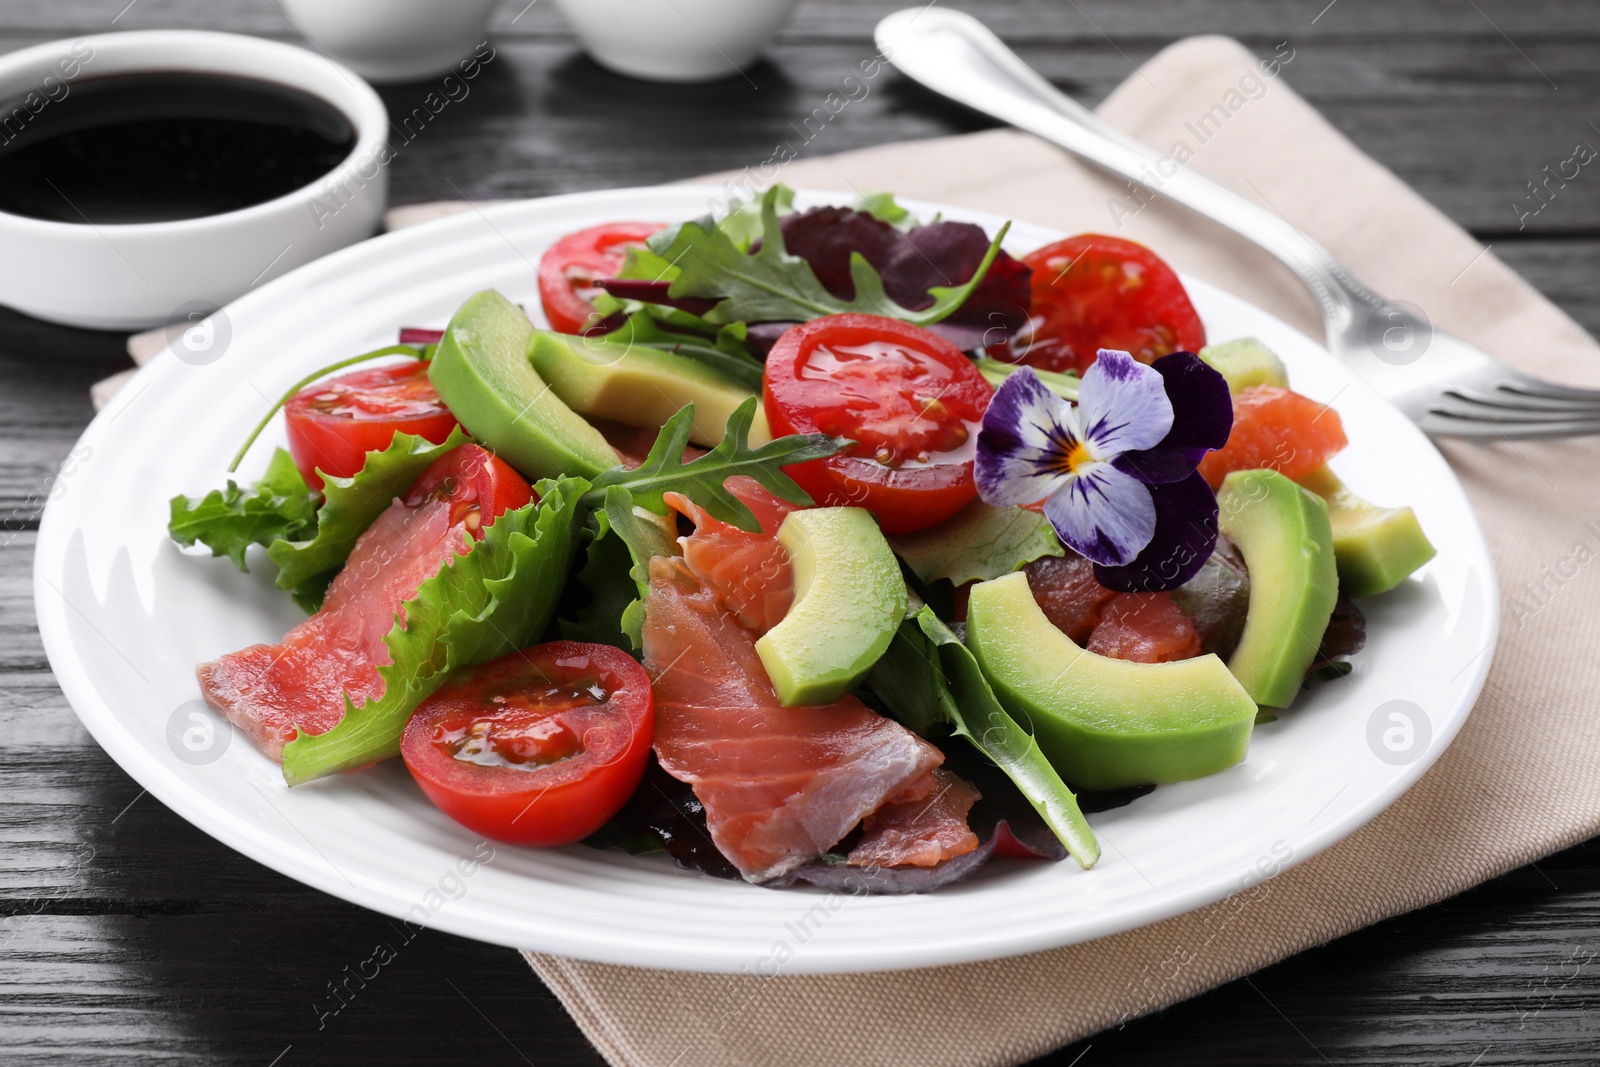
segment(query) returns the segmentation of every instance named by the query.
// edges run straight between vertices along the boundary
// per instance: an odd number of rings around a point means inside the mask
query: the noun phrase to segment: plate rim
[[[365,893],[342,871],[250,829],[240,816],[209,804],[199,788],[150,756],[80,666],[68,629],[66,597],[51,584],[51,564],[63,561],[67,546],[55,533],[64,507],[56,498],[47,502],[38,529],[33,578],[36,619],[53,675],[80,721],[117,765],[171,810],[227,847],[311,887],[398,919],[416,900],[386,889],[381,879],[365,877]],[[1136,910],[1140,917],[1129,922],[1122,911],[1111,911],[1063,936],[1022,927],[1001,938],[943,940],[933,949],[903,945],[856,952],[830,945],[825,954],[802,959],[784,973],[843,973],[905,969],[980,961],[1037,952],[1144,927],[1226,898],[1228,876],[1185,891],[1171,891]],[[1462,671],[1468,680],[1428,749],[1354,809],[1297,839],[1293,857],[1272,873],[1292,868],[1351,835],[1395,803],[1443,754],[1475,706],[1498,648],[1501,619],[1499,581],[1484,531],[1454,470],[1439,457],[1472,519],[1469,538],[1488,593],[1482,611],[1488,647]],[[431,243],[452,229],[465,231],[475,215],[492,226],[498,218],[573,204],[588,208],[668,193],[709,198],[722,195],[715,186],[685,184],[576,192],[482,206],[370,239],[291,271],[228,305],[228,310],[281,301],[325,271],[339,271],[345,261],[380,256],[399,245]],[[575,935],[547,925],[531,950],[599,962],[697,972],[732,973],[750,967],[750,947],[695,944],[691,954],[669,940],[645,945],[590,929]],[[144,366],[82,432],[78,445],[100,433],[147,389],[175,370],[180,361],[169,347]],[[486,934],[470,908],[446,908],[429,915],[428,926],[477,940],[528,950],[529,944]],[[1263,320],[1306,337],[1270,312],[1208,282],[1180,273],[1185,285],[1242,306]],[[992,227],[1005,219],[991,214],[903,197],[900,202],[913,210],[940,211]],[[834,200],[850,193],[808,187],[796,191],[800,199]],[[1425,447],[1437,451],[1415,426],[1409,427]],[[1329,360],[1335,359],[1317,340],[1306,339]]]

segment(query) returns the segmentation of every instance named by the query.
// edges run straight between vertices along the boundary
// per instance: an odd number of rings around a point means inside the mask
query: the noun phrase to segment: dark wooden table
[[[57,328],[0,310],[0,993],[0,1062],[7,1064],[165,1062],[220,1064],[595,1064],[600,1060],[515,953],[440,934],[420,935],[342,1013],[320,1025],[313,1005],[391,929],[385,918],[303,887],[229,851],[146,796],[88,738],[55,685],[34,627],[30,577],[40,501],[54,469],[90,418],[88,385],[125,365],[122,336]],[[1230,33],[1264,54],[1286,39],[1299,50],[1287,79],[1356,142],[1483,240],[1592,331],[1600,332],[1600,174],[1586,169],[1522,227],[1514,205],[1580,141],[1600,146],[1600,10],[1592,0],[1002,0],[968,3],[1042,72],[1091,104],[1168,41],[1195,33]],[[1065,1048],[1049,1064],[1593,1064],[1600,1061],[1600,841],[1591,841],[1439,905],[1350,936],[1163,1013]],[[760,161],[868,49],[869,31],[891,0],[805,0],[765,61],[738,76],[706,86],[667,87],[618,79],[581,57],[550,4],[509,0],[494,20],[496,55],[471,90],[402,151],[390,170],[394,204],[452,196],[519,197],[664,181]],[[0,52],[51,39],[121,29],[180,27],[223,29],[299,41],[273,0],[6,0],[0,11]],[[987,123],[890,75],[828,126],[812,147],[820,153],[981,128]],[[428,86],[384,89],[394,114],[410,113]]]

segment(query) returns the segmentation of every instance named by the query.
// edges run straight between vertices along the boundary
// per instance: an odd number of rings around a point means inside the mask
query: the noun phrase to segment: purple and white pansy
[[[1076,406],[1049,390],[1028,367],[1014,372],[1001,384],[986,412],[976,444],[975,478],[980,497],[996,507],[1044,503],[1043,512],[1065,544],[1095,563],[1096,579],[1105,587],[1127,591],[1172,589],[1192,577],[1214,550],[1219,509],[1214,494],[1196,468],[1203,455],[1226,444],[1232,425],[1232,403],[1227,383],[1219,373],[1188,352],[1173,353],[1144,366],[1124,351],[1102,349],[1082,378]]]

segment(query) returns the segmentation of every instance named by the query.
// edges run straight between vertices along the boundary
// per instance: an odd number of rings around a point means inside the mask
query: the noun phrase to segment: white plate
[[[150,793],[206,832],[265,865],[341,898],[411,921],[489,942],[620,964],[708,971],[842,972],[945,964],[1035,951],[1122,931],[1203,905],[1316,853],[1366,823],[1414,782],[1456,733],[1481,689],[1498,628],[1498,592],[1489,553],[1464,493],[1440,455],[1412,425],[1302,334],[1236,298],[1191,278],[1185,281],[1213,339],[1257,335],[1286,359],[1296,389],[1337,406],[1352,442],[1334,466],[1357,491],[1379,502],[1412,504],[1439,555],[1400,590],[1366,603],[1369,639],[1351,678],[1313,689],[1277,722],[1258,728],[1245,763],[1204,780],[1163,787],[1128,806],[1091,817],[1106,854],[1090,873],[1070,863],[995,862],[971,881],[920,897],[845,897],[811,889],[769,890],[676,870],[670,862],[572,847],[546,851],[487,845],[429,805],[398,762],[289,790],[275,765],[199,706],[194,665],[256,641],[274,642],[302,616],[272,584],[267,563],[244,576],[225,561],[181,552],[165,537],[169,497],[216,488],[241,437],[282,390],[319,365],[392,342],[397,325],[442,325],[465,296],[491,286],[536,309],[535,263],[548,243],[576,228],[617,219],[680,220],[705,213],[713,189],[676,187],[572,195],[472,212],[366,242],[303,267],[230,304],[216,338],[225,353],[206,366],[167,351],[145,368],[89,426],[43,518],[35,569],[38,619],[52,666],[67,697],[99,744]],[[1007,239],[1012,251],[1027,251],[1061,235],[1020,221]],[[998,218],[917,203],[912,209],[997,227]],[[282,431],[254,448],[243,475],[258,475]],[[211,762],[192,763],[209,725],[215,732]],[[1411,738],[1390,711],[1416,707]]]

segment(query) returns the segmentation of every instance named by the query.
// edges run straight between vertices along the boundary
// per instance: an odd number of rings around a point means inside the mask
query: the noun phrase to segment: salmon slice
[[[667,493],[665,502],[695,523],[695,532],[679,540],[690,569],[746,627],[759,637],[779,623],[792,605],[794,589],[792,568],[787,552],[773,535],[776,531],[750,532],[717,520],[680,493]]]
[[[1169,592],[1119,594],[1107,604],[1086,645],[1089,652],[1129,661],[1151,663],[1174,661],[1202,655],[1202,642],[1193,622],[1181,611]]]
[[[969,853],[978,848],[979,840],[968,824],[968,814],[981,795],[975,787],[957,775],[941,767],[921,776],[863,820],[863,836],[849,854],[848,864],[860,867],[933,867],[949,859]]]
[[[1051,623],[1081,646],[1086,642],[1098,623],[1104,608],[1118,593],[1100,585],[1096,579],[1091,561],[1069,550],[1062,556],[1043,557],[1027,564],[1024,569],[1034,598]]]
[[[257,644],[200,665],[197,674],[203,696],[270,758],[281,762],[283,747],[299,733],[320,734],[334,727],[343,717],[347,692],[357,707],[382,694],[383,684],[377,669],[391,660],[383,639],[403,611],[401,605],[450,558],[467,550],[469,540],[464,526],[450,524],[450,502],[431,499],[413,508],[396,499],[357,541],[346,564],[329,588],[322,609],[289,632],[279,645]]]
[[[747,881],[762,882],[785,875],[833,846],[868,815],[942,762],[942,753],[895,722],[875,713],[852,696],[822,707],[782,707],[754,648],[756,637],[695,573],[686,557],[653,558],[643,634],[645,668],[652,679],[656,705],[655,751],[663,769],[691,786],[704,807],[711,839]]]

